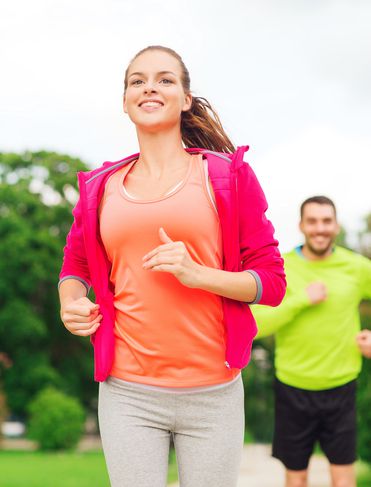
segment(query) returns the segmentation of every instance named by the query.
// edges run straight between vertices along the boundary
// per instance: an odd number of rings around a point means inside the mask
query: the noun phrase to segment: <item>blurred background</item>
[[[104,160],[118,160],[137,151],[135,130],[122,111],[123,76],[127,64],[139,49],[157,43],[178,50],[190,72],[193,94],[207,98],[218,113],[228,134],[236,145],[251,145],[245,157],[257,174],[269,201],[269,213],[283,252],[302,242],[297,227],[300,203],[309,196],[322,193],[335,201],[343,231],[339,243],[366,255],[371,256],[370,178],[371,174],[371,3],[366,0],[191,0],[187,1],[127,0],[1,0],[0,7],[0,365],[1,412],[4,441],[12,437],[26,438],[31,430],[30,419],[37,409],[66,411],[75,427],[66,444],[45,444],[44,448],[72,448],[84,434],[94,436],[98,430],[95,422],[97,385],[92,378],[92,352],[89,341],[68,335],[60,322],[56,287],[65,237],[71,223],[71,210],[76,199],[76,171],[98,167]],[[271,391],[273,342],[269,339],[256,343],[252,364],[244,372],[245,386],[250,390],[246,408],[248,441],[270,442],[272,430],[272,402]],[[360,382],[360,411],[366,411],[371,397],[370,366],[366,361]],[[371,418],[364,413],[360,435],[364,460],[371,461]],[[364,326],[371,326],[369,304],[362,305]],[[51,424],[57,424],[59,418],[51,417]],[[0,480],[0,487],[11,485]]]

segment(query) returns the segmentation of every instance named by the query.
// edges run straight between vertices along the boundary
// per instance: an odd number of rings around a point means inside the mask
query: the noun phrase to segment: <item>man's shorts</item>
[[[286,468],[290,470],[306,470],[316,441],[318,441],[323,451],[331,464],[340,465],[352,464],[356,459],[356,380],[336,388],[318,391],[313,391],[296,388],[285,384],[275,379],[275,425],[272,455],[282,461]]]

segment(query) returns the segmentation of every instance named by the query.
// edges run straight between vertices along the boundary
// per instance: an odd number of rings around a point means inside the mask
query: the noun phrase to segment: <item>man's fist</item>
[[[321,282],[312,282],[306,289],[307,294],[312,305],[313,304],[317,304],[324,301],[327,297],[327,293],[326,286]]]

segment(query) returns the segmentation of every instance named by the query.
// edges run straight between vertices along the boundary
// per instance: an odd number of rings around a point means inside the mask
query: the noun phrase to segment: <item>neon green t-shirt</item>
[[[275,333],[275,361],[276,375],[281,382],[296,387],[309,390],[323,390],[340,386],[356,378],[361,370],[361,355],[355,340],[360,328],[359,303],[362,299],[371,299],[371,260],[346,249],[337,246],[329,257],[316,261],[306,259],[298,248],[284,255],[287,280],[287,293],[281,305],[276,308],[259,305],[251,306],[259,330],[257,339]],[[308,285],[315,281],[322,281],[327,289],[327,299],[319,304],[311,304],[305,290]]]

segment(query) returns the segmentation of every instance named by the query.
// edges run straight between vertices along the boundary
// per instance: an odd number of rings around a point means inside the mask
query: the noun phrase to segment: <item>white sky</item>
[[[371,4],[368,0],[162,0],[0,0],[0,151],[54,150],[80,157],[95,168],[105,160],[117,160],[137,151],[135,131],[121,109],[124,69],[137,50],[151,44],[162,44],[173,48],[181,54],[190,72],[193,92],[208,99],[219,113],[226,130],[237,145],[249,144],[251,148],[246,157],[259,177],[270,205],[269,213],[284,252],[302,240],[297,229],[298,207],[304,198],[321,193],[333,198],[338,207],[339,217],[353,241],[357,231],[362,228],[362,219],[371,209],[370,191],[371,179]]]

